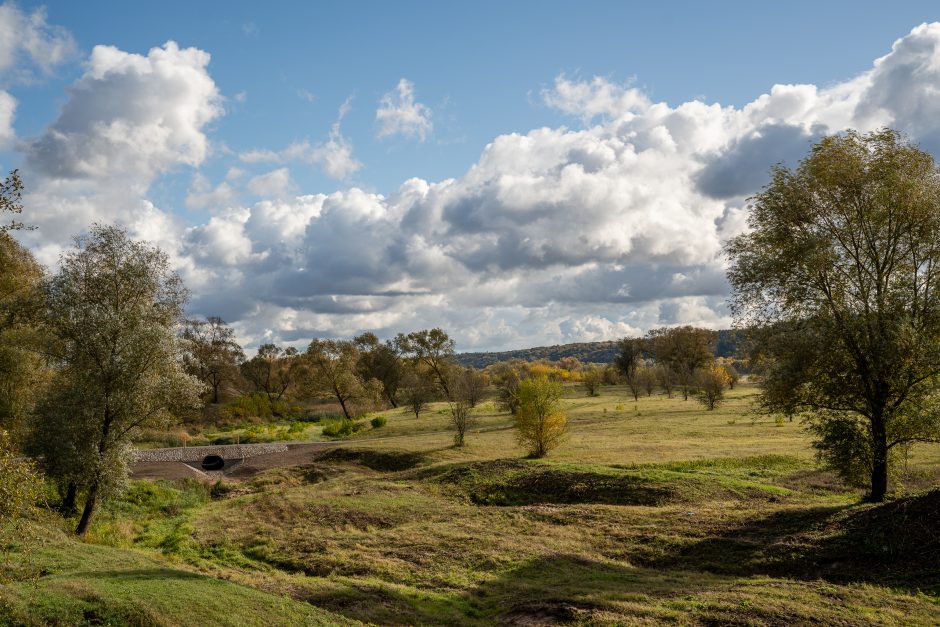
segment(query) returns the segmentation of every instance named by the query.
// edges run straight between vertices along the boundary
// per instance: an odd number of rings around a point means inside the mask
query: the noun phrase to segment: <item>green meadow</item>
[[[85,543],[67,533],[72,523],[49,516],[35,522],[39,538],[29,547],[8,543],[3,564],[6,582],[0,589],[0,621],[10,624],[264,625],[269,624],[782,624],[937,624],[940,619],[940,492],[930,489],[940,476],[940,446],[917,447],[893,479],[894,498],[884,505],[862,504],[862,493],[816,465],[810,440],[799,423],[752,412],[757,388],[743,384],[729,393],[726,403],[710,412],[694,401],[655,395],[635,402],[622,387],[604,387],[596,398],[573,386],[565,390],[570,432],[565,443],[543,460],[528,459],[516,441],[511,419],[487,399],[474,410],[475,422],[464,448],[454,448],[445,405],[436,403],[418,418],[402,409],[385,411],[386,425],[367,429],[297,464],[220,482],[140,480],[102,511]]]

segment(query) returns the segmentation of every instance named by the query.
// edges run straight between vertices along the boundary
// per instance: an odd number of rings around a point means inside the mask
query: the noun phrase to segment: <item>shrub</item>
[[[361,430],[365,427],[364,423],[343,419],[345,420],[336,421],[326,424],[323,428],[322,432],[324,436],[334,438],[340,438],[349,436]]]
[[[560,406],[562,387],[560,383],[552,381],[546,377],[542,376],[521,382],[519,390],[519,407],[515,419],[518,441],[529,448],[532,457],[543,457],[552,449],[558,446],[567,430],[567,418]]]
[[[725,369],[718,365],[713,365],[699,370],[695,378],[696,386],[698,388],[697,399],[709,410],[714,410],[724,400],[724,388],[730,384],[730,377]]]
[[[228,423],[241,420],[268,420],[274,417],[291,418],[302,416],[305,410],[301,407],[289,404],[280,400],[271,401],[266,394],[256,392],[236,398],[219,408],[218,414],[220,421]]]
[[[27,514],[30,508],[35,505],[42,492],[42,480],[32,462],[18,457],[12,447],[10,439],[5,431],[0,430],[0,521],[11,521],[15,523]]]
[[[209,494],[212,499],[220,499],[224,497],[233,490],[230,485],[223,483],[220,478],[210,489]]]
[[[588,366],[583,372],[581,382],[588,396],[598,396],[598,389],[603,385],[604,379],[603,371],[596,366]]]
[[[373,428],[377,429],[383,427],[387,424],[387,418],[383,416],[377,416],[372,418],[370,422]]]

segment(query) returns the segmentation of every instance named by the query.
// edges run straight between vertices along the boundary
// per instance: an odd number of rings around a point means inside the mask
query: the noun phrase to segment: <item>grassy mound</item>
[[[821,579],[838,583],[867,582],[936,595],[940,592],[940,489],[878,505],[828,505],[806,508],[781,509],[739,524],[702,530],[703,536],[675,546],[669,554],[641,563],[659,568],[681,567],[732,575],[769,575],[812,580]]]
[[[655,506],[670,503],[696,502],[704,498],[776,498],[787,493],[784,489],[729,477],[704,477],[697,474],[652,466],[630,470],[594,465],[553,464],[520,460],[498,460],[458,465],[446,470],[437,477],[438,481],[464,494],[475,504],[506,506],[545,504],[599,504]]]
[[[935,595],[940,594],[940,488],[928,492],[898,499],[888,503],[851,509],[826,521],[822,527],[807,534],[808,544],[814,548],[808,554],[828,577],[837,580],[867,580],[928,591]]]
[[[395,472],[412,469],[423,463],[426,459],[420,453],[399,451],[381,451],[340,447],[328,451],[319,457],[317,461],[321,462],[354,463],[381,472]]]
[[[0,625],[259,625],[263,624],[318,625],[353,624],[347,618],[288,598],[179,568],[136,551],[80,543],[60,533],[50,530],[41,549],[29,555],[12,555],[10,559],[28,561],[40,577],[0,586]]]

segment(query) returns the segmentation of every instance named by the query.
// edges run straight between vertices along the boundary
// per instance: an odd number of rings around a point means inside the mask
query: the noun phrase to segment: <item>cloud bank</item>
[[[617,338],[666,324],[729,325],[721,242],[743,230],[747,197],[762,187],[774,162],[795,163],[821,135],[851,128],[867,131],[890,124],[934,151],[940,148],[940,24],[923,24],[898,41],[863,74],[830,86],[776,85],[741,108],[692,101],[674,105],[654,101],[637,88],[598,77],[581,80],[560,75],[542,94],[543,103],[571,117],[572,127],[541,128],[494,137],[471,168],[456,178],[433,182],[412,178],[388,196],[355,187],[327,193],[295,194],[286,166],[246,181],[258,201],[240,202],[238,172],[216,186],[197,173],[189,192],[192,208],[215,207],[204,225],[188,226],[146,199],[156,177],[174,168],[199,166],[211,149],[206,128],[222,111],[219,92],[207,70],[208,54],[169,43],[143,57],[107,47],[94,48],[85,75],[70,89],[68,103],[43,135],[25,143],[30,175],[39,177],[29,201],[30,214],[41,228],[34,244],[46,257],[93,220],[117,220],[168,248],[194,295],[193,311],[233,321],[244,342],[304,342],[315,336],[348,336],[366,329],[385,335],[434,325],[451,330],[461,350],[513,348],[537,344]],[[429,110],[414,101],[413,86],[404,80],[380,102],[379,133],[425,138],[432,130]],[[337,124],[328,141],[317,146],[301,143],[284,151],[242,153],[241,162],[286,164],[301,154],[341,179],[353,172],[347,158],[330,159],[343,146]],[[0,98],[0,138],[4,117]]]

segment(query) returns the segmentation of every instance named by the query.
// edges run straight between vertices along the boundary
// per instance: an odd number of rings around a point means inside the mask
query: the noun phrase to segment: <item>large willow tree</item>
[[[150,245],[132,240],[118,227],[96,225],[88,235],[78,239],[77,248],[61,257],[60,270],[46,282],[44,323],[48,341],[47,350],[57,368],[53,384],[38,410],[39,415],[33,436],[33,449],[42,454],[45,471],[84,496],[85,502],[76,533],[85,534],[99,501],[120,488],[126,478],[131,438],[138,428],[172,419],[178,412],[197,407],[203,384],[183,371],[177,327],[187,295],[179,277],[171,270],[166,254]]]
[[[767,360],[767,371],[761,402],[767,410],[807,414],[820,457],[848,479],[868,481],[871,501],[883,501],[888,488],[889,464],[898,447],[940,438],[938,383],[940,369],[940,175],[932,157],[890,129],[865,134],[850,132],[822,139],[794,171],[778,165],[773,171],[771,183],[752,200],[748,231],[730,241],[726,249],[731,261],[729,279],[733,289],[732,306],[737,323],[754,328],[757,347]]]

